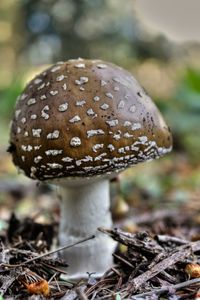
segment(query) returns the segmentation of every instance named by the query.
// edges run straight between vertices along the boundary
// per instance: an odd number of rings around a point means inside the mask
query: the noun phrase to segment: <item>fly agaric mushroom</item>
[[[74,276],[82,276],[87,272],[94,272],[103,273],[112,263],[112,252],[116,244],[108,237],[96,232],[98,227],[111,227],[112,223],[109,208],[110,204],[109,193],[109,179],[125,169],[135,164],[160,157],[170,151],[172,147],[172,139],[169,129],[155,105],[131,74],[116,65],[98,60],[88,60],[79,59],[58,63],[37,76],[26,86],[17,103],[11,128],[10,147],[14,163],[30,178],[53,183],[61,187],[62,200],[61,217],[59,239],[61,245],[74,242],[91,234],[96,233],[95,239],[66,251],[62,254],[69,264],[69,275]]]

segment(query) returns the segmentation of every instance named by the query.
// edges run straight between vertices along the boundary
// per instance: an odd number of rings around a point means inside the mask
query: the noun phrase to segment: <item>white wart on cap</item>
[[[171,150],[172,142],[171,134],[160,113],[150,98],[130,73],[113,64],[96,60],[88,60],[78,59],[56,64],[39,75],[29,83],[19,98],[16,108],[11,130],[10,147],[14,163],[31,178],[42,180],[65,177],[87,177],[95,175],[107,174],[122,170],[129,166],[164,155]]]

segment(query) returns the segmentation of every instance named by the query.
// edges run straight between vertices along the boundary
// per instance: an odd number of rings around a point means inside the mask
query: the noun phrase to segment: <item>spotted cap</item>
[[[26,87],[17,102],[11,129],[10,145],[9,149],[12,154],[14,163],[30,177],[34,179],[45,180],[66,177],[89,177],[95,175],[109,174],[113,172],[117,172],[137,163],[160,157],[171,150],[172,140],[169,129],[155,105],[147,94],[130,73],[113,64],[97,60],[89,60],[77,59],[55,64],[34,78]]]

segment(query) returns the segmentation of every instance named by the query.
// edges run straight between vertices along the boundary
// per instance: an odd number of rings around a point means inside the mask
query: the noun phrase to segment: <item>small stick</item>
[[[6,292],[8,290],[15,280],[15,277],[7,276],[5,276],[2,284],[0,290],[0,296],[4,296],[4,295]]]
[[[117,258],[117,259],[121,261],[127,265],[132,268],[135,268],[131,263],[122,257],[114,253],[113,256]]]
[[[49,263],[42,262],[42,265],[59,273],[61,273],[67,275],[68,274],[65,270],[64,272],[64,268],[63,270],[48,264]]]
[[[183,245],[189,243],[189,241],[184,239],[178,238],[173,236],[163,235],[156,235],[156,239],[160,242],[166,243],[171,242],[176,244]]]
[[[187,287],[193,284],[200,283],[200,278],[196,278],[196,279],[189,280],[185,282],[180,283],[175,285],[171,285],[166,287],[163,287],[159,289],[157,289],[147,292],[139,294],[136,295],[131,297],[132,300],[134,300],[138,298],[146,297],[147,296],[151,296],[153,294],[159,295],[165,292],[168,292],[170,288],[172,288],[176,290],[178,290],[182,288]]]
[[[21,266],[36,260],[42,258],[46,256],[51,255],[60,251],[65,250],[82,243],[92,239],[95,238],[95,235],[91,235],[93,236],[90,236],[84,239],[78,241],[78,242],[68,245],[63,246],[56,249],[40,255],[36,257],[30,259],[21,263],[22,264],[20,264],[16,266]]]
[[[77,287],[75,290],[77,295],[80,300],[88,300],[88,298],[82,289]]]
[[[95,235],[92,235],[84,239],[78,241],[78,242],[68,245],[63,246],[56,249],[40,255],[36,257],[34,257],[23,262],[19,264],[14,265],[10,265],[8,266],[15,267],[20,267],[25,265],[29,263],[42,258],[46,256],[51,255],[60,251],[71,248],[72,247],[87,241],[92,239],[95,238]]]
[[[53,279],[55,279],[55,282],[59,292],[61,292],[61,291],[60,287],[56,278],[57,273],[54,273],[53,275],[48,282],[48,284],[52,283]]]

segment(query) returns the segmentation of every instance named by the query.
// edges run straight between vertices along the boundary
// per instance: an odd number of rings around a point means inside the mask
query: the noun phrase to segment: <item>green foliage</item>
[[[193,115],[194,114],[200,114],[200,71],[197,71],[192,69],[188,69],[186,72],[185,78],[183,80],[179,88],[178,89],[176,98],[178,103],[182,108],[183,110],[187,110],[187,112]]]
[[[198,93],[200,93],[200,70],[195,70],[191,68],[187,69],[185,77],[183,81],[183,85],[189,89],[191,91]]]
[[[20,81],[16,81],[12,83],[12,84],[9,88],[5,90],[0,92],[0,116],[1,120],[7,121],[7,120],[11,119],[12,114],[15,104],[17,97],[21,92],[22,88],[22,84]]]
[[[174,137],[174,141],[175,147],[181,148],[187,152],[191,158],[191,159],[195,161],[199,160],[200,146],[200,70],[195,70],[190,68],[186,70],[183,78],[179,84],[174,98],[164,102],[160,103],[158,101],[160,108],[165,114],[169,124],[170,124]]]

